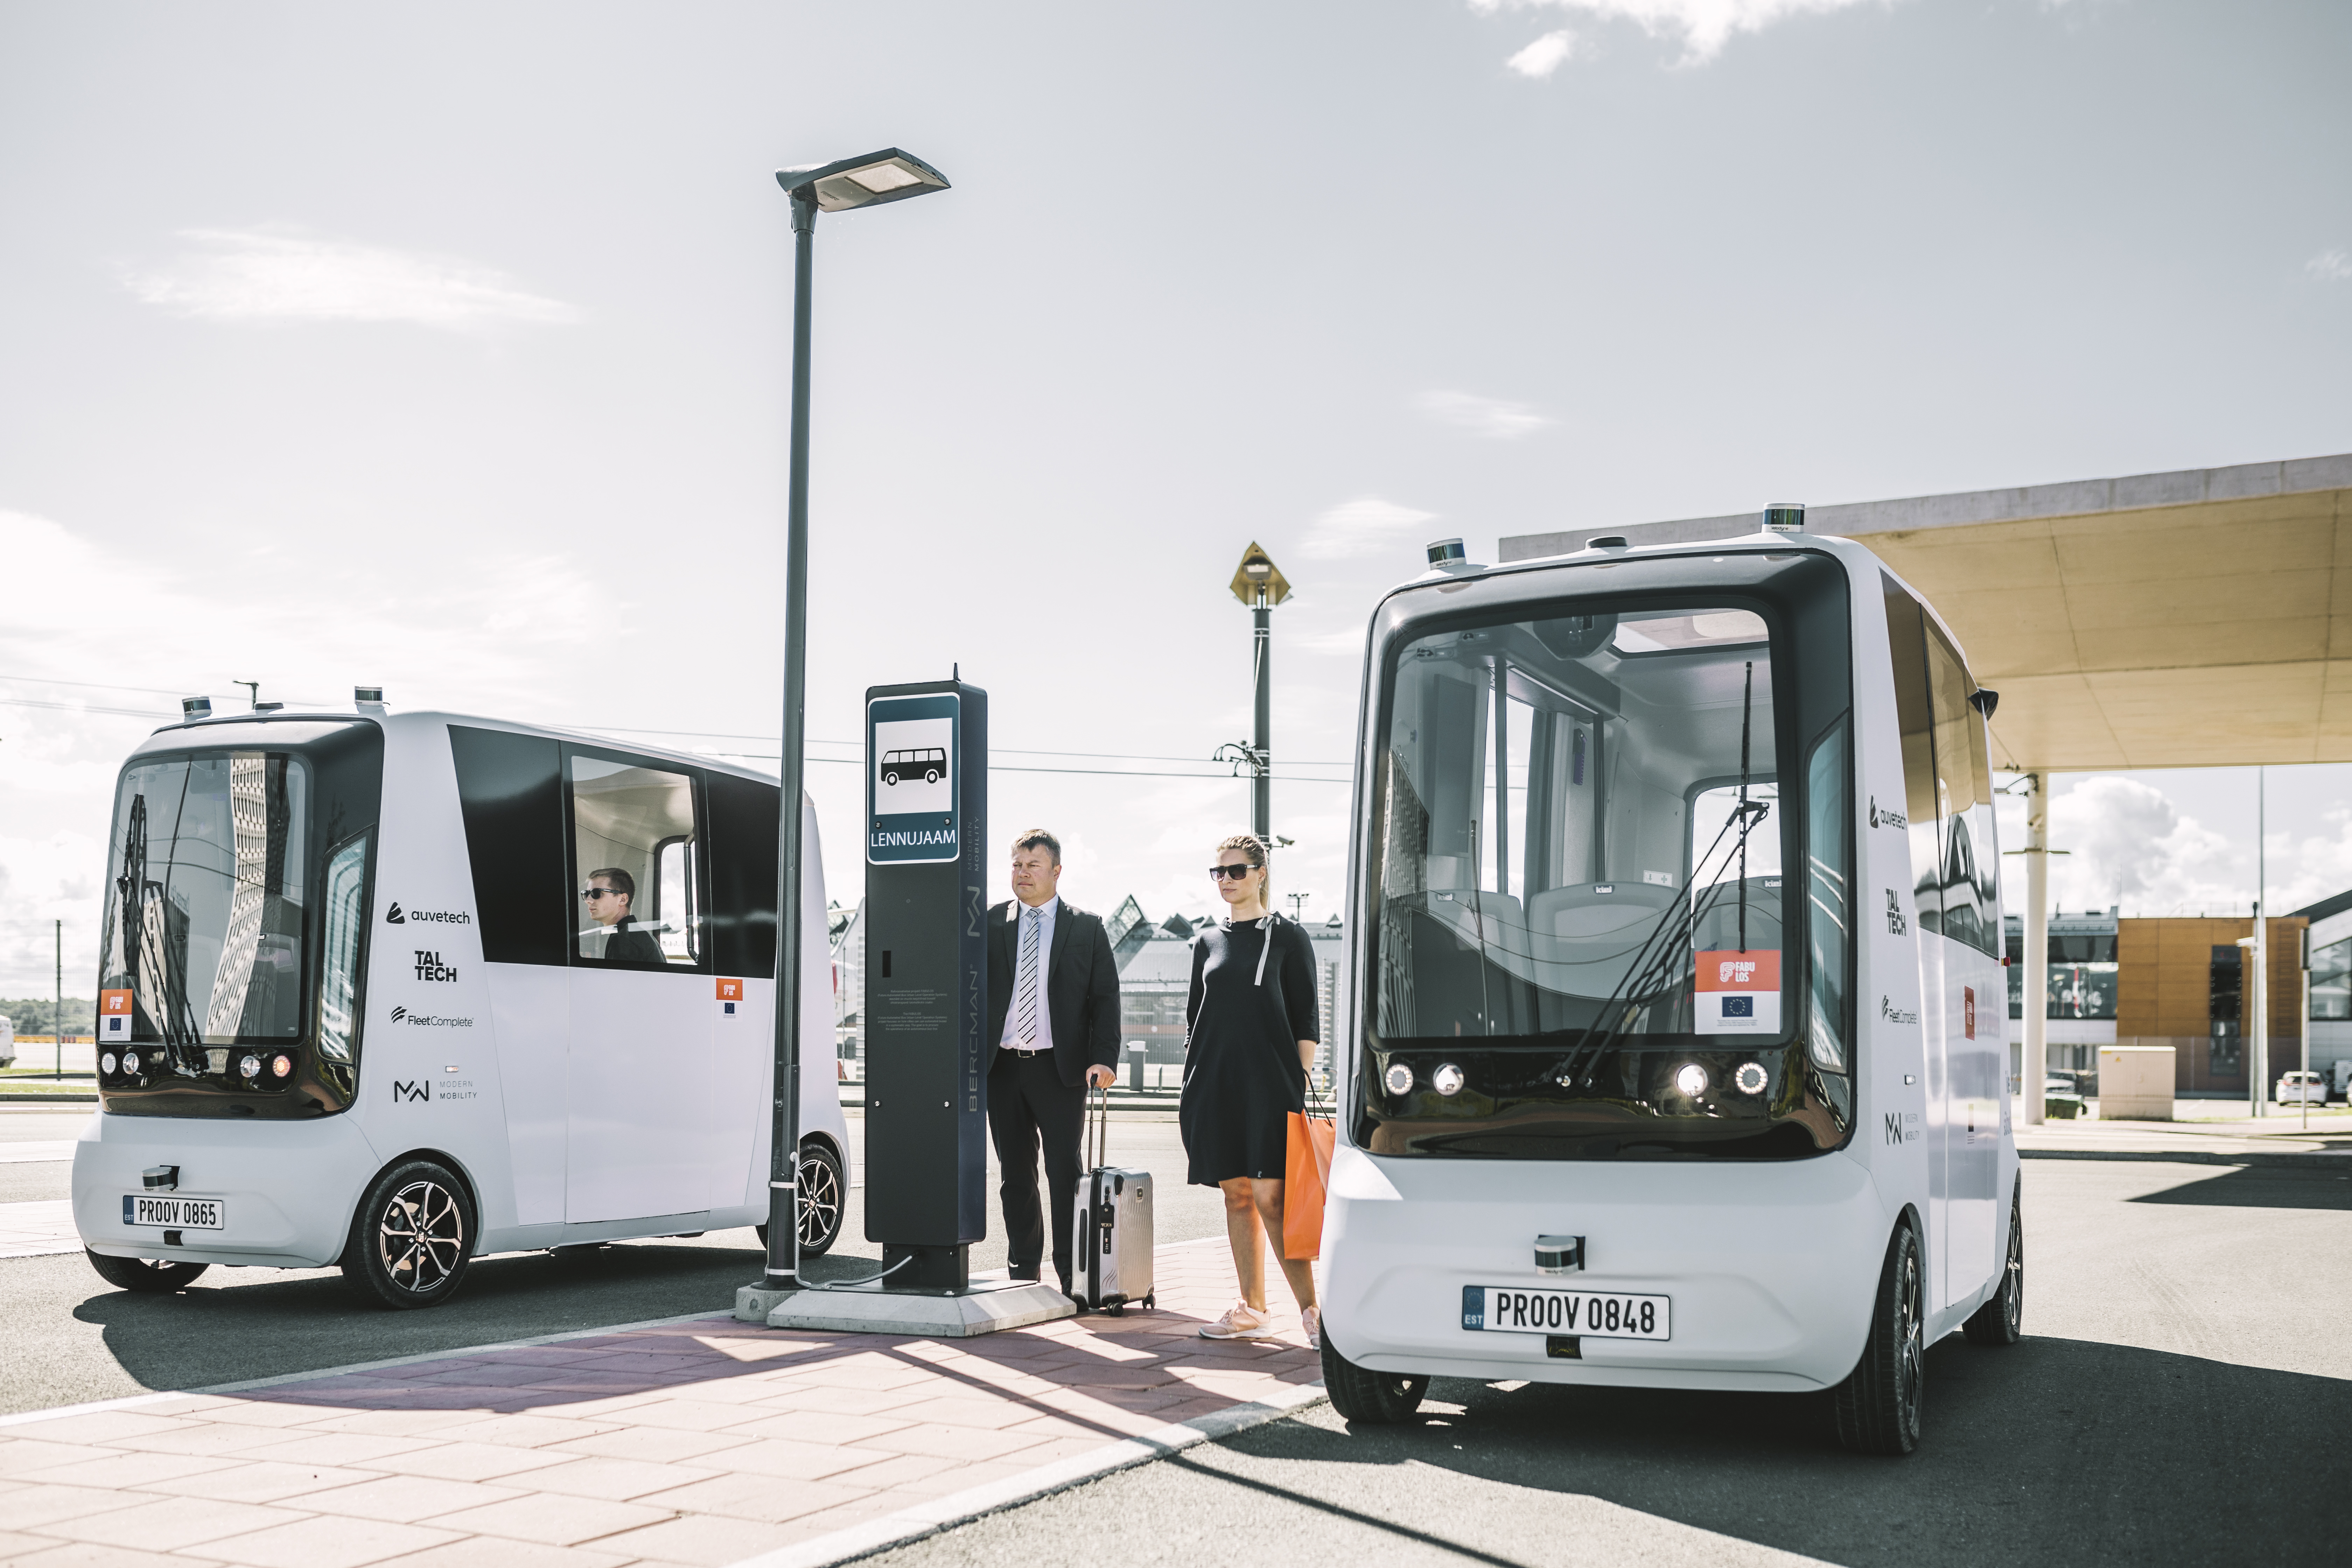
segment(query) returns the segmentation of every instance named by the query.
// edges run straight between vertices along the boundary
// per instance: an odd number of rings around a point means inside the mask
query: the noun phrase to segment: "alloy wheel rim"
[[[801,1243],[811,1247],[826,1237],[840,1209],[841,1196],[838,1182],[830,1165],[821,1158],[803,1154],[798,1176],[802,1198],[800,1215]]]
[[[2014,1338],[2019,1331],[2021,1323],[2022,1256],[2021,1218],[2013,1213],[2006,1268],[2007,1271],[2004,1315],[2010,1333]]]
[[[451,1278],[464,1255],[465,1238],[462,1214],[454,1193],[435,1181],[414,1182],[397,1191],[386,1204],[379,1218],[378,1254],[386,1277],[396,1289],[422,1295],[438,1289]]]
[[[1921,1386],[1924,1373],[1924,1352],[1919,1297],[1920,1275],[1916,1250],[1912,1248],[1905,1257],[1898,1285],[1898,1327],[1901,1336],[1897,1372],[1897,1394],[1906,1427],[1916,1428]]]

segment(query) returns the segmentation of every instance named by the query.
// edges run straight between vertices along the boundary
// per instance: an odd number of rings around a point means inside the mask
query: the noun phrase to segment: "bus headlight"
[[[1750,1061],[1742,1064],[1736,1071],[1733,1078],[1734,1086],[1741,1092],[1749,1095],[1758,1095],[1764,1091],[1769,1082],[1769,1073],[1759,1062]]]
[[[140,1059],[136,1052],[125,1052],[122,1058],[122,1069],[126,1074],[136,1075],[140,1069]]]
[[[257,1056],[248,1054],[240,1058],[238,1065],[240,1073],[244,1078],[250,1079],[257,1077],[260,1070],[261,1061]]]
[[[271,1069],[273,1076],[282,1079],[288,1077],[290,1073],[292,1066],[290,1057],[281,1052],[273,1058],[271,1063]]]
[[[1705,1068],[1695,1062],[1685,1066],[1675,1074],[1675,1085],[1683,1094],[1695,1099],[1702,1095],[1707,1088],[1708,1079]]]
[[[1464,1086],[1465,1077],[1459,1067],[1450,1063],[1440,1066],[1433,1072],[1432,1085],[1441,1096],[1451,1097],[1456,1095]]]
[[[101,1071],[110,1075],[117,1071],[118,1060],[114,1053],[107,1051],[100,1058]]]
[[[1410,1091],[1413,1086],[1414,1079],[1411,1068],[1401,1062],[1391,1064],[1384,1075],[1383,1081],[1390,1094],[1401,1096]]]

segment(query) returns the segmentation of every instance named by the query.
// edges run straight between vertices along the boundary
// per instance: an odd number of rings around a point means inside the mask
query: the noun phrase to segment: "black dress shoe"
[[[1008,1273],[1011,1279],[1016,1282],[1037,1282],[1040,1278],[1040,1270],[1038,1267],[1033,1266],[1025,1268],[1014,1267],[1009,1268]]]

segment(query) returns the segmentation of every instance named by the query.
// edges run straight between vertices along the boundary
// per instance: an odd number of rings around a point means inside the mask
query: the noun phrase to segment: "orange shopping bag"
[[[1290,1260],[1313,1260],[1319,1257],[1325,1201],[1336,1128],[1329,1115],[1294,1112],[1288,1114],[1284,1200],[1283,1256]]]

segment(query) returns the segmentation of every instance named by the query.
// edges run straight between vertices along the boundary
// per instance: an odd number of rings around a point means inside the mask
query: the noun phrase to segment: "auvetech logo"
[[[401,924],[413,922],[457,925],[470,925],[472,921],[470,912],[463,910],[404,910],[401,903],[394,901],[388,907],[385,918],[387,923]]]

